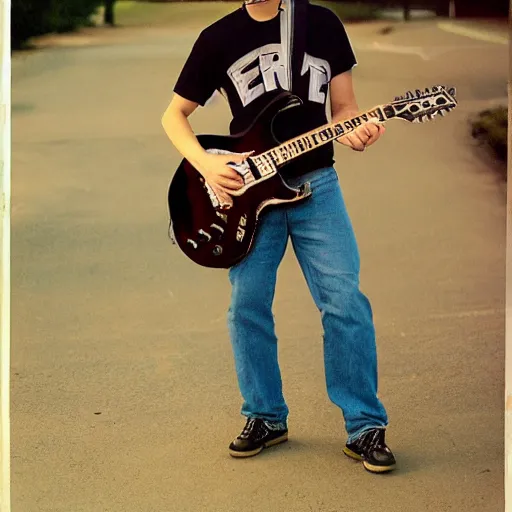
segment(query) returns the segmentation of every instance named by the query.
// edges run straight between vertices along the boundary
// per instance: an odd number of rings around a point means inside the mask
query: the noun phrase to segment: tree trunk
[[[410,0],[403,0],[403,6],[404,10],[403,14],[405,22],[410,20],[411,10],[411,4]]]
[[[104,23],[113,26],[115,25],[114,18],[114,6],[115,0],[105,0],[105,4]]]
[[[443,17],[447,17],[449,13],[449,7],[450,3],[449,0],[439,0],[437,1],[436,10],[436,15],[439,16]]]

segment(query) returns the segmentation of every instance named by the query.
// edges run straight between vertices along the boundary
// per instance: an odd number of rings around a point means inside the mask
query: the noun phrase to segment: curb
[[[459,35],[486,42],[505,45],[509,45],[509,40],[508,38],[484,29],[478,29],[466,27],[452,22],[439,22],[437,25],[439,29]]]

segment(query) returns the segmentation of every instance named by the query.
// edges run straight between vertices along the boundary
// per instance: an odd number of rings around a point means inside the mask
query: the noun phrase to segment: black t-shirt
[[[275,18],[262,22],[254,20],[243,6],[204,29],[198,37],[175,85],[174,92],[187,99],[203,106],[217,89],[227,100],[233,117],[229,128],[230,134],[235,134],[247,128],[261,110],[282,90],[289,90],[288,64],[281,41],[281,23],[284,12],[279,13]],[[303,105],[290,110],[287,115],[286,130],[278,135],[282,141],[327,123],[326,104],[330,80],[335,76],[351,69],[356,65],[356,59],[343,24],[332,10],[316,5],[308,4],[306,49],[300,78],[291,92],[302,99]],[[287,164],[283,170],[285,176],[298,174],[334,164],[332,142],[315,149]]]

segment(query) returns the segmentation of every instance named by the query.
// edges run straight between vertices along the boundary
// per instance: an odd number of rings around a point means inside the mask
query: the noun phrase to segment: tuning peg
[[[421,90],[417,89],[416,89],[415,93],[417,98],[421,98],[422,97],[422,93]]]
[[[446,116],[445,115],[445,111],[443,110],[439,110],[437,113],[442,117]]]
[[[451,87],[448,91],[449,94],[454,97],[456,93],[456,89],[455,87]]]

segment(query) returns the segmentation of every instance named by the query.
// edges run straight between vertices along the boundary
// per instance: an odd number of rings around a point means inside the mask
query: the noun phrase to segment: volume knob
[[[213,254],[216,256],[217,256],[221,255],[223,250],[221,246],[217,245],[216,245],[213,250]]]

